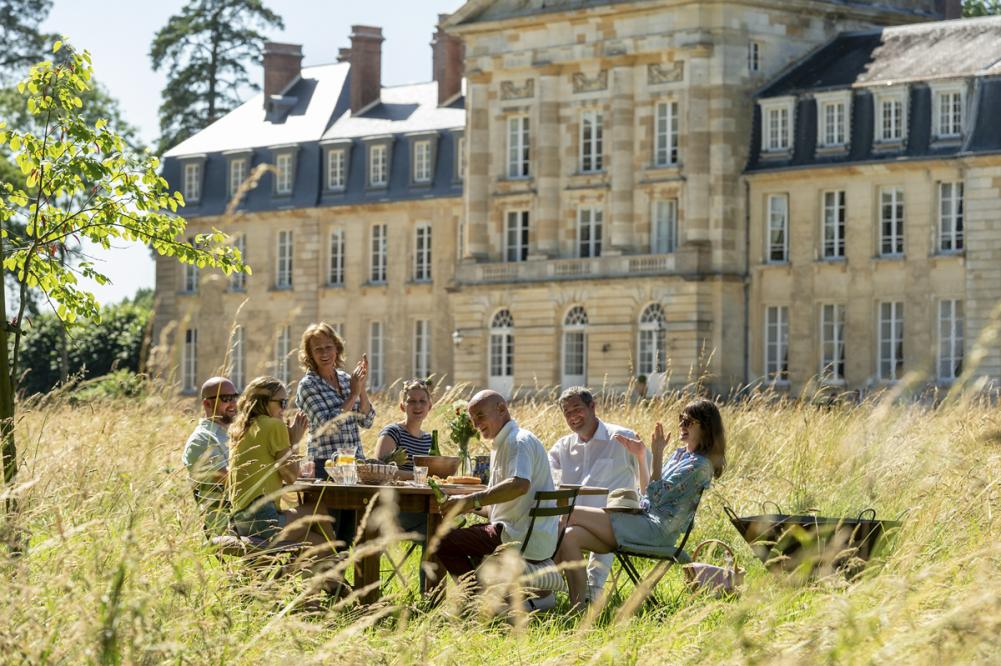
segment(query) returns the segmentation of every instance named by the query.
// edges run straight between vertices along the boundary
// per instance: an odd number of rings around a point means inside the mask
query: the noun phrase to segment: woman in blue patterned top
[[[309,326],[302,335],[298,359],[307,372],[298,385],[296,396],[297,407],[306,414],[309,421],[308,457],[316,461],[316,475],[318,479],[326,478],[324,464],[340,448],[349,448],[355,451],[356,458],[364,459],[358,427],[371,428],[376,413],[369,400],[366,386],[368,367],[367,357],[364,353],[351,375],[340,369],[344,359],[344,341],[328,323],[320,322]]]
[[[402,421],[389,424],[380,431],[376,449],[376,457],[382,460],[387,459],[397,447],[404,449],[407,454],[407,460],[399,466],[400,470],[398,477],[405,480],[412,479],[413,457],[417,455],[428,455],[432,442],[432,435],[420,429],[432,406],[430,390],[425,380],[413,379],[405,383],[400,393],[400,408],[406,418]]]
[[[571,514],[564,538],[556,557],[558,562],[578,562],[583,560],[583,551],[599,553],[612,552],[621,546],[637,552],[664,555],[673,553],[677,539],[687,528],[697,508],[702,492],[709,486],[712,479],[721,475],[725,466],[725,435],[721,416],[716,405],[708,400],[697,400],[684,407],[679,419],[679,437],[685,447],[677,449],[665,463],[663,457],[671,436],[665,436],[663,425],[658,421],[652,439],[652,472],[646,467],[646,448],[642,440],[616,435],[615,439],[636,458],[640,472],[640,489],[646,494],[639,513],[610,512],[600,509],[579,507]],[[584,568],[565,569],[571,606],[586,604],[587,579]]]

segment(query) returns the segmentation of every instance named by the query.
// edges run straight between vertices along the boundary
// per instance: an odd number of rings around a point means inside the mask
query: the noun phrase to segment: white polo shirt
[[[639,474],[638,464],[635,457],[628,452],[625,447],[612,438],[616,433],[635,439],[637,434],[630,430],[614,424],[606,424],[599,419],[598,427],[590,440],[583,442],[575,432],[559,439],[548,452],[549,462],[553,470],[561,470],[561,484],[574,484],[607,488],[611,491],[617,488],[638,490]],[[606,495],[580,495],[577,500],[577,506],[605,507]],[[647,457],[648,470],[653,459],[648,448]]]
[[[492,487],[512,477],[527,479],[530,484],[529,491],[513,500],[488,506],[490,522],[502,524],[502,539],[504,543],[523,542],[527,534],[531,520],[529,512],[535,505],[535,492],[554,490],[550,469],[545,450],[542,444],[531,432],[519,428],[515,420],[511,420],[502,427],[492,444],[489,486]],[[535,522],[531,537],[524,551],[524,557],[529,560],[542,560],[552,557],[557,544],[558,517],[538,517]],[[555,503],[547,500],[541,506],[552,507]]]

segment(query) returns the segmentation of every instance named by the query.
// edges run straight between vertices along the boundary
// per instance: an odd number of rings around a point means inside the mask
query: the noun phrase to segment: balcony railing
[[[614,277],[670,274],[679,272],[676,266],[677,258],[676,253],[652,255],[606,256],[593,258],[533,260],[519,262],[460,264],[455,277],[460,284],[473,284],[588,279]]]

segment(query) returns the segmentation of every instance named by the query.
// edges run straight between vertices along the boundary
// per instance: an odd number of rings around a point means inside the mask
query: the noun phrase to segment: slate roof
[[[250,156],[249,168],[264,163],[274,164],[276,153],[294,145],[294,181],[292,194],[275,194],[272,172],[265,174],[257,186],[247,194],[238,210],[253,211],[461,196],[463,183],[456,173],[458,131],[465,127],[465,101],[462,94],[448,106],[438,107],[436,82],[387,87],[381,89],[380,100],[357,116],[350,113],[350,63],[304,67],[300,77],[283,92],[281,103],[265,110],[263,94],[259,94],[203,130],[166,152],[163,161],[163,174],[173,189],[182,190],[183,163],[193,159],[203,160],[202,195],[198,201],[190,201],[180,213],[189,218],[222,214],[229,200],[228,183],[229,156],[236,152]],[[372,188],[366,184],[367,157],[364,138],[391,136],[389,181],[386,187]],[[420,133],[437,134],[431,183],[413,184],[410,142],[405,136]],[[326,143],[342,138],[348,145],[346,187],[339,191],[326,190]]]
[[[761,109],[755,103],[750,155],[747,172],[845,163],[934,158],[1001,151],[1001,17],[981,18],[938,22],[842,34],[768,84],[756,96],[757,100],[787,96],[794,97],[793,152],[785,157],[761,153]],[[874,150],[873,136],[876,113],[873,92],[890,85],[908,86],[907,139],[900,151]],[[818,111],[814,94],[836,90],[852,91],[849,150],[838,153],[816,151]],[[970,81],[963,136],[957,141],[936,141],[932,139],[933,94],[930,85],[943,80]]]

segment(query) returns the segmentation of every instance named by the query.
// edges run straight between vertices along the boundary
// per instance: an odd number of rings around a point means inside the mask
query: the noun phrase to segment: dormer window
[[[183,194],[184,198],[187,203],[196,203],[200,200],[202,177],[202,161],[186,162],[183,167]]]
[[[247,177],[249,159],[245,157],[234,157],[229,160],[229,184],[228,193],[231,198],[235,195]]]
[[[890,144],[903,144],[907,135],[907,87],[897,87],[875,92],[874,99],[876,112],[875,127],[875,143]]]
[[[345,188],[346,178],[346,150],[342,148],[328,150],[327,157],[327,188],[330,190],[340,190]]]
[[[791,153],[793,147],[794,97],[790,96],[759,101],[762,120],[762,143],[761,148],[763,153]]]
[[[388,183],[388,172],[387,145],[373,145],[369,147],[369,185],[372,187],[385,187]]]
[[[948,82],[950,83],[931,84],[933,103],[932,132],[933,139],[943,140],[960,139],[963,133],[965,110],[965,85],[960,82]]]
[[[466,144],[464,135],[459,135],[455,143],[456,147],[455,166],[455,180],[460,182],[464,180],[465,168],[466,168],[465,153],[465,148]]]
[[[816,95],[818,122],[817,146],[821,148],[843,148],[848,145],[850,134],[850,119],[851,91],[837,91]]]
[[[415,183],[430,183],[432,171],[431,141],[426,139],[413,142],[413,179]]]
[[[290,153],[282,153],[276,156],[276,170],[275,193],[281,195],[286,195],[292,192],[293,177],[292,156]]]

